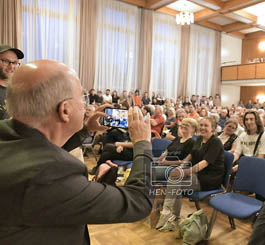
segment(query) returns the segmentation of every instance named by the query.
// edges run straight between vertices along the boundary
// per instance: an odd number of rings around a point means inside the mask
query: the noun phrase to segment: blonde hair
[[[186,124],[188,124],[191,125],[194,129],[196,133],[198,127],[198,123],[195,119],[191,118],[184,118],[181,123]]]

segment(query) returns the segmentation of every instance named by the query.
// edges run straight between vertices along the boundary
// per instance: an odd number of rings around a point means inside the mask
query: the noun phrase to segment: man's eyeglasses
[[[0,59],[3,64],[7,66],[9,65],[13,65],[18,67],[19,65],[20,67],[20,63],[17,61],[10,61],[6,59]]]

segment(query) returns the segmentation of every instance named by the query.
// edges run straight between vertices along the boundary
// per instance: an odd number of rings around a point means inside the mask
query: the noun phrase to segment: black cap
[[[8,45],[2,44],[4,45],[0,45],[0,53],[2,53],[6,51],[12,51],[17,55],[18,59],[23,59],[24,57],[24,53],[20,50],[12,47]]]

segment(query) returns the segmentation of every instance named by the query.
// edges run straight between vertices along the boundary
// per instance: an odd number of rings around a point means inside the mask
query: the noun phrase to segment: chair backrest
[[[250,157],[242,156],[239,161],[238,170],[236,174],[235,181],[233,186],[233,190],[247,191],[261,195],[263,197],[265,197],[265,187],[264,189],[265,183],[265,159],[253,157]]]
[[[152,152],[154,157],[159,157],[162,153],[163,152],[165,151],[167,147],[172,141],[164,138],[155,138],[152,142]]]
[[[229,182],[232,170],[233,163],[234,157],[234,156],[231,152],[225,151],[224,152],[224,158],[225,170],[225,174],[223,184],[223,186],[227,189]]]

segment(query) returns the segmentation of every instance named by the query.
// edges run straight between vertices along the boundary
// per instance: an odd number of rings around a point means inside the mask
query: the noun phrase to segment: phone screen
[[[124,109],[107,108],[106,107],[104,111],[108,116],[107,118],[103,118],[103,125],[111,127],[115,127],[127,129],[128,127],[128,110]]]

